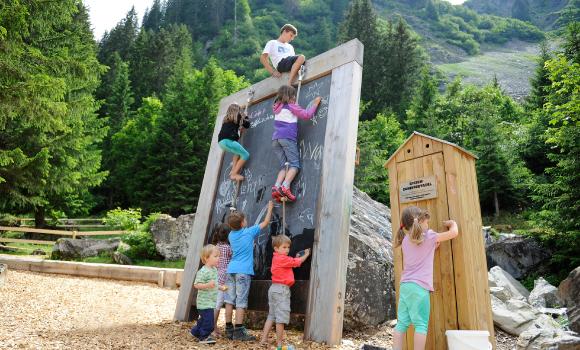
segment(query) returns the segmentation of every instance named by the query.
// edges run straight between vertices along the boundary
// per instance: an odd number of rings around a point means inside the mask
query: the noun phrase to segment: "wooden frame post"
[[[353,189],[360,94],[362,78],[362,67],[356,62],[351,62],[333,70],[326,132],[321,185],[312,261],[310,284],[304,339],[335,345],[340,344],[342,334],[349,240],[350,219]]]

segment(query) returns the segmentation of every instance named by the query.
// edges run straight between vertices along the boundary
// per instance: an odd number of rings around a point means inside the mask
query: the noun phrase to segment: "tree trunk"
[[[496,218],[499,217],[499,203],[498,199],[497,192],[494,191],[494,203],[495,211],[494,215]]]
[[[44,228],[46,227],[45,214],[45,208],[43,207],[38,207],[36,208],[35,209],[35,227],[38,228]]]

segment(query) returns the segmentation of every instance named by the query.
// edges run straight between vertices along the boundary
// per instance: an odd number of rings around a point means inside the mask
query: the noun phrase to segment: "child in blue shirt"
[[[268,209],[263,221],[258,225],[247,227],[247,222],[245,216],[242,212],[234,212],[228,218],[228,223],[232,231],[230,232],[228,237],[232,251],[232,257],[227,270],[228,273],[226,282],[227,290],[225,297],[226,309],[226,335],[229,339],[245,341],[252,341],[257,339],[253,336],[249,335],[243,324],[245,310],[247,307],[251,279],[254,274],[253,263],[254,239],[258,236],[261,230],[267,227],[270,222],[273,208],[273,201],[268,202]],[[232,316],[234,305],[236,308],[236,320],[235,328],[232,322]]]

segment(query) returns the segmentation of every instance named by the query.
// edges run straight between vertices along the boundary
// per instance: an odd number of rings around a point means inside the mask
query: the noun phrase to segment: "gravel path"
[[[5,286],[0,288],[0,349],[180,349],[200,349],[207,348],[196,343],[187,333],[192,323],[172,322],[178,291],[159,288],[152,284],[118,281],[16,271],[9,270]],[[345,335],[341,349],[357,349],[365,342],[386,347],[391,345],[391,327],[384,326],[379,329]],[[299,349],[329,349],[325,346],[302,341],[302,332],[288,331],[288,338]],[[259,349],[258,343],[241,343],[218,339],[218,343],[211,349]],[[505,336],[500,340],[509,343],[497,348],[502,350],[513,349],[514,338]],[[254,335],[259,336],[259,331],[251,331]]]

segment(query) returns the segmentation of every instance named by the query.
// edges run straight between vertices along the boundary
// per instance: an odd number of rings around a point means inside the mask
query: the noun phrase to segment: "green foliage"
[[[367,193],[374,199],[388,205],[389,203],[389,190],[388,175],[384,167],[385,164],[388,159],[404,141],[404,135],[396,116],[392,113],[380,113],[372,120],[359,122],[358,137],[358,145],[360,149],[360,162],[358,166],[355,170],[355,185],[361,190]]]
[[[39,6],[15,0],[0,8],[3,38],[0,46],[0,146],[0,210],[15,212],[43,211],[49,209],[64,210],[73,214],[85,211],[90,203],[89,189],[101,183],[106,173],[99,170],[101,157],[98,145],[107,130],[104,123],[96,117],[95,111],[98,106],[93,97],[103,68],[96,60],[96,46],[93,40],[87,12],[81,2],[71,0],[52,2]]]
[[[150,232],[144,231],[134,231],[122,237],[122,241],[131,247],[126,251],[121,252],[126,255],[132,259],[148,259],[157,258],[158,256],[152,236]]]
[[[103,220],[103,224],[109,226],[115,227],[124,230],[135,230],[139,229],[141,223],[140,221],[142,216],[141,209],[125,209],[117,208],[107,212],[106,216]]]
[[[371,118],[381,111],[389,109],[395,112],[401,122],[417,81],[417,77],[421,68],[425,63],[425,54],[418,45],[417,37],[410,29],[404,20],[400,18],[396,21],[387,21],[384,26],[379,21],[370,0],[356,0],[352,4],[340,27],[339,41],[344,42],[357,37],[365,46],[365,65],[361,95],[362,100],[370,102],[364,113],[363,119]]]
[[[537,216],[537,220],[546,227],[550,234],[543,236],[556,247],[557,251],[552,261],[567,272],[580,264],[580,258],[577,253],[580,249],[580,225],[577,219],[577,214],[580,210],[580,190],[578,186],[580,182],[580,129],[580,65],[562,54],[545,63],[552,83],[548,90],[547,102],[544,106],[543,111],[550,115],[550,126],[546,131],[547,138],[546,142],[555,149],[547,156],[555,165],[546,169],[547,182],[536,184],[534,200],[541,205],[541,210]]]

